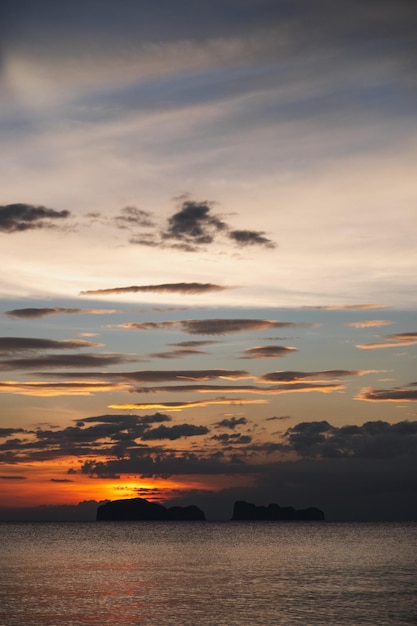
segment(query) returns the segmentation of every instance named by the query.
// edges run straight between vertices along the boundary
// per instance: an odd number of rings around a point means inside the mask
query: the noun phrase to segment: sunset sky
[[[323,508],[328,519],[417,519],[417,80],[417,10],[409,0],[134,0],[2,0],[0,10],[1,48],[0,349],[0,519],[89,518],[100,501],[139,496],[179,504],[197,504],[213,519],[230,517],[234,500]]]

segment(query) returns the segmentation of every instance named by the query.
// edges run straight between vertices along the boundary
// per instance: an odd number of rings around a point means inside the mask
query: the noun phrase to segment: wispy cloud
[[[399,333],[388,335],[386,336],[386,340],[382,342],[371,343],[367,344],[357,344],[356,347],[363,350],[367,350],[389,348],[397,348],[403,346],[408,346],[417,344],[417,332],[407,332],[403,333]]]
[[[103,344],[82,340],[55,340],[39,338],[15,337],[0,337],[0,355],[6,354],[10,352],[21,351],[57,350],[74,350],[92,347],[102,346]]]
[[[49,208],[22,203],[14,203],[16,204],[0,205],[0,232],[9,233],[16,233],[36,229],[46,229],[57,228],[55,221],[64,220],[70,216],[70,212],[66,210],[57,211]]]
[[[248,399],[217,398],[212,400],[177,402],[165,402],[143,403],[134,403],[112,404],[108,408],[128,410],[166,409],[172,411],[179,411],[184,409],[209,406],[214,405],[241,405],[264,404],[268,401],[261,399],[252,400]]]
[[[105,367],[138,360],[123,354],[108,354],[55,354],[38,356],[31,358],[0,359],[0,371],[8,371],[20,369],[24,370],[42,368],[70,368],[93,367]]]
[[[118,390],[124,391],[128,390],[125,385],[119,383],[74,381],[65,383],[30,381],[25,382],[11,381],[0,381],[0,393],[8,393],[21,395],[45,397],[64,396],[88,396],[94,393],[99,392],[117,391]]]
[[[303,309],[328,310],[347,310],[345,311],[353,310],[351,311],[360,310],[358,311],[365,310],[369,310],[384,309],[389,308],[385,305],[379,304],[355,304],[351,305],[328,305],[308,306],[304,306]]]
[[[270,345],[266,346],[258,346],[250,348],[244,350],[244,354],[243,359],[258,359],[279,358],[283,357],[294,352],[298,351],[295,347],[285,346],[277,346]]]
[[[348,327],[361,328],[366,328],[379,327],[396,324],[395,323],[395,322],[387,320],[361,320],[363,321],[351,322],[347,323],[344,325]]]
[[[277,371],[268,373],[263,375],[258,378],[259,382],[269,383],[278,382],[283,382],[292,384],[301,381],[312,381],[315,383],[325,383],[331,381],[339,382],[343,377],[352,376],[360,376],[375,372],[378,370],[324,370],[320,371],[312,371],[308,372],[296,371]]]
[[[115,325],[118,328],[142,330],[163,330],[177,328],[186,333],[196,335],[222,335],[234,333],[273,329],[277,328],[296,327],[311,327],[311,324],[306,324],[259,319],[241,319],[204,319],[152,322],[131,322]]]
[[[82,314],[101,315],[99,314],[108,315],[122,312],[115,309],[97,309],[71,308],[55,307],[53,308],[26,308],[9,310],[5,312],[5,315],[13,318],[24,319],[33,319],[40,318],[51,315],[62,314]]]
[[[138,293],[173,293],[196,294],[220,291],[228,288],[228,287],[210,283],[201,283],[195,282],[187,283],[181,282],[183,283],[171,283],[150,285],[118,287],[102,289],[80,291],[80,295],[104,295],[115,294]]]
[[[290,383],[265,387],[250,385],[178,385],[142,387],[134,389],[138,393],[182,392],[213,393],[223,392],[232,393],[245,393],[263,395],[275,395],[287,393],[315,391],[327,393],[344,389],[343,385],[336,383],[329,383],[325,384],[318,382],[297,382],[295,381]]]
[[[403,387],[395,387],[391,389],[378,389],[366,388],[362,389],[355,399],[375,402],[394,402],[398,403],[407,402],[417,402],[417,389],[416,387],[417,383],[412,383]]]

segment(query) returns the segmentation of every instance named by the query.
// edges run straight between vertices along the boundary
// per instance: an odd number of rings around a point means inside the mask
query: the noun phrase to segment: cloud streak
[[[151,285],[146,285],[138,286],[134,285],[125,287],[118,287],[102,289],[80,291],[80,295],[113,295],[131,293],[171,293],[194,294],[198,294],[221,291],[227,289],[228,287],[210,283],[201,283],[195,282],[187,283],[184,282],[180,283],[170,283]]]
[[[363,350],[381,349],[388,348],[397,348],[403,346],[408,346],[417,344],[417,332],[407,332],[403,333],[399,333],[388,335],[386,336],[386,340],[384,342],[380,342],[364,344],[357,344],[356,348]]]
[[[35,319],[45,317],[50,315],[69,314],[108,315],[121,312],[115,309],[96,309],[74,308],[66,308],[60,307],[48,308],[29,308],[15,309],[4,312],[8,317],[20,319]]]
[[[235,333],[267,330],[280,328],[309,327],[314,326],[311,324],[307,324],[258,319],[221,319],[204,319],[152,322],[131,322],[115,325],[116,328],[143,330],[160,330],[179,329],[187,334],[198,335],[222,335]]]

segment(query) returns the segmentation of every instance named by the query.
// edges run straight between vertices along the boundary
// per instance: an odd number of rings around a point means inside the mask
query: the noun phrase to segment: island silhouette
[[[158,503],[152,502],[142,498],[135,498],[111,501],[97,507],[96,521],[205,521],[206,517],[204,512],[198,507],[194,505],[184,507],[178,506],[166,507]],[[298,510],[291,506],[285,507],[272,503],[267,506],[257,505],[243,501],[235,501],[233,509],[233,514],[230,521],[323,521],[325,516],[323,511],[315,507]]]

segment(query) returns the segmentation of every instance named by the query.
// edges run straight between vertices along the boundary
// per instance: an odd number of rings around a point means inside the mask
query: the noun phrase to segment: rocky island
[[[197,507],[192,505],[185,507],[176,506],[168,508],[160,504],[154,503],[141,498],[135,498],[133,499],[124,499],[109,502],[98,507],[96,518],[97,521],[205,521],[205,515],[203,511]]]
[[[267,506],[259,506],[243,501],[236,501],[234,505],[233,515],[230,521],[322,521],[325,519],[324,512],[319,509],[314,507],[298,510],[291,506],[287,507],[282,507],[277,504],[272,503]]]
[[[152,502],[142,498],[134,498],[111,501],[97,507],[96,521],[206,521],[205,513],[199,508],[193,505],[182,507],[178,506],[166,507],[158,503]],[[243,501],[236,501],[234,505],[233,514],[231,521],[323,521],[325,517],[323,510],[313,507],[298,510],[291,506],[285,507],[272,503],[267,506],[259,506]]]

